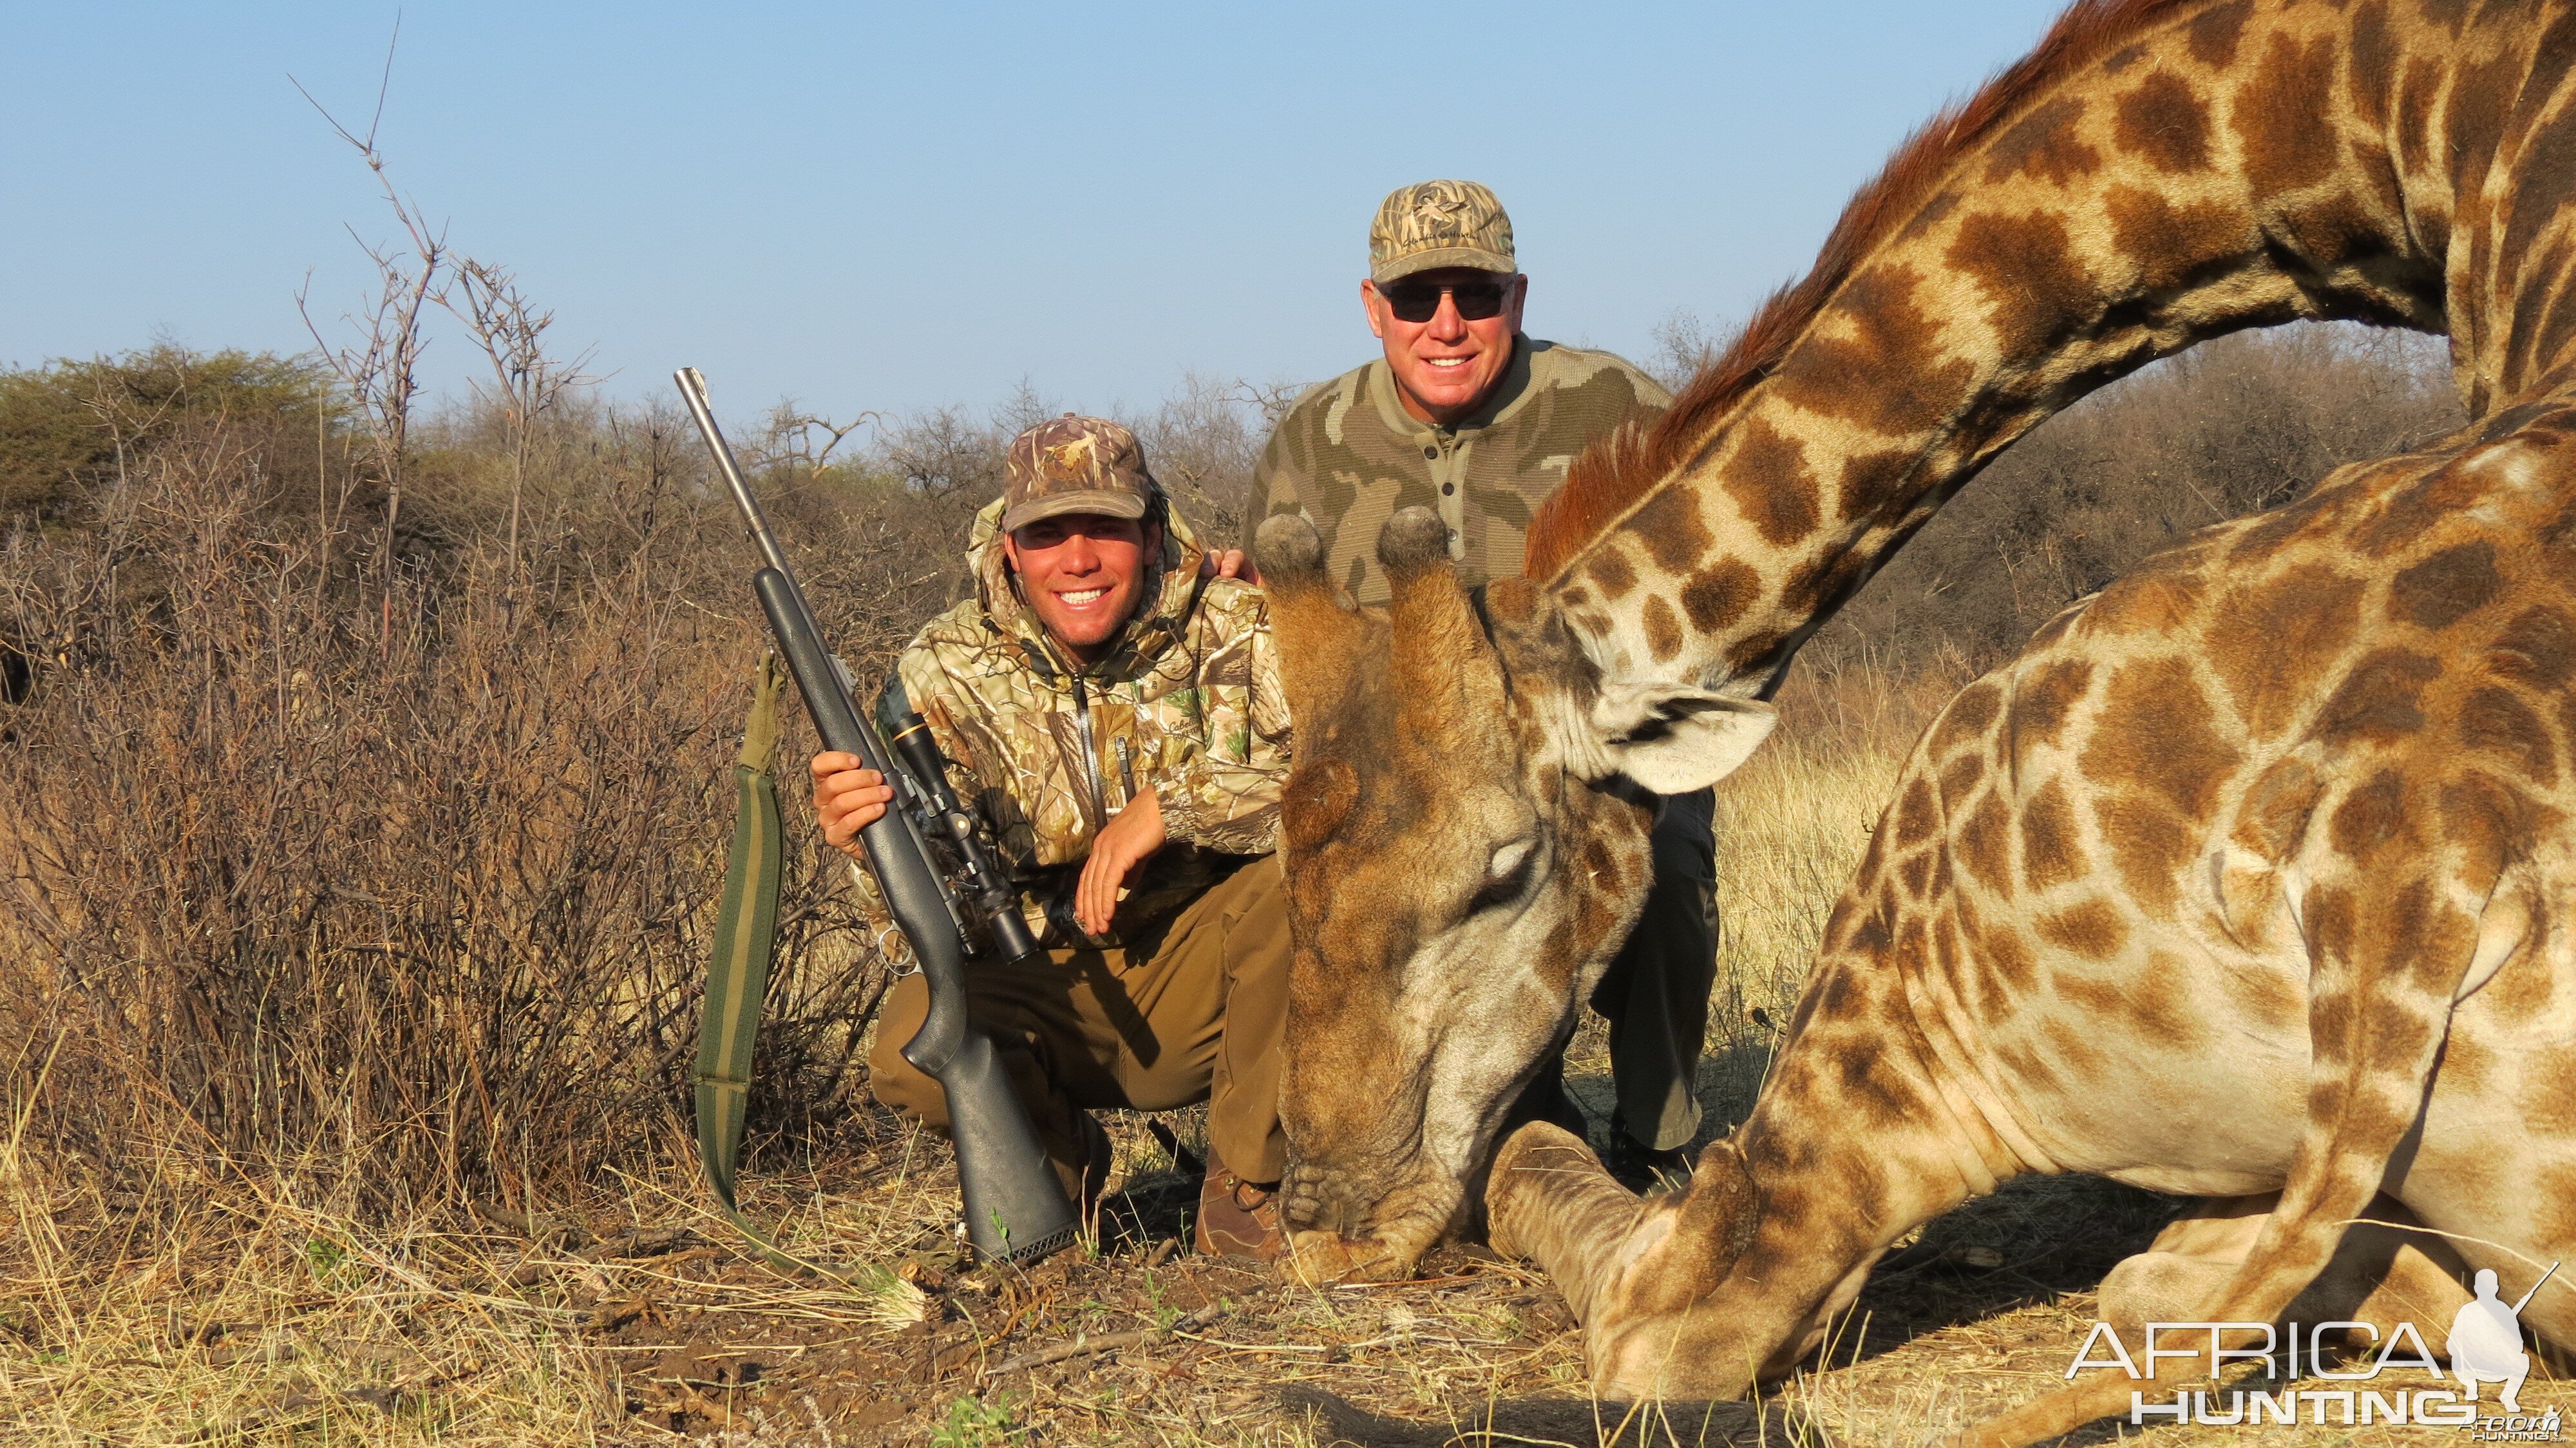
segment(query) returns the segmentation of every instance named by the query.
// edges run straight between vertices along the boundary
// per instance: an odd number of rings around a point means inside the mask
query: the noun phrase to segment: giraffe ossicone
[[[2576,929],[2561,905],[2576,882],[2576,285],[2576,90],[2564,8],[2402,0],[2087,0],[1986,89],[1912,139],[1847,209],[1810,276],[1777,296],[1656,427],[1586,455],[1531,530],[1528,572],[1473,594],[1429,569],[1385,611],[1344,611],[1320,579],[1282,589],[1278,616],[1300,751],[1283,810],[1295,961],[1287,1042],[1288,1218],[1307,1271],[1400,1272],[1439,1234],[1471,1224],[1482,1177],[1497,1239],[1539,1257],[1583,1313],[1594,1385],[1609,1395],[1729,1396],[1796,1364],[1902,1231],[2019,1173],[2087,1171],[2216,1203],[2114,1277],[2134,1301],[2201,1298],[2194,1320],[2265,1321],[2318,1293],[2358,1312],[2484,1266],[2521,1291],[2534,1261],[2576,1255]],[[1490,1160],[1509,1100],[1571,1021],[1643,901],[1652,795],[1608,761],[1600,707],[1625,689],[1758,702],[1807,636],[1988,459],[2065,404],[2152,359],[2246,326],[2335,317],[2447,333],[2469,427],[2413,453],[2340,471],[2295,504],[2198,534],[2044,628],[2018,660],[1961,692],[1915,749],[1857,880],[1844,895],[1760,1101],[1686,1194],[1639,1203],[1598,1174],[1581,1145],[1534,1127]],[[2109,1388],[2083,1382],[1974,1436],[2026,1442],[2103,1410]],[[2543,1344],[2576,1344],[2576,1294],[2545,1289],[2520,1320]],[[2401,1228],[2348,1233],[2344,1221],[2384,1209]],[[1496,850],[1525,841],[1509,880],[1488,878]]]

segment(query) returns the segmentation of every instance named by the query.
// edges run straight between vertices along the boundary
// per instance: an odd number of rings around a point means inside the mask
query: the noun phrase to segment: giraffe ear
[[[1677,684],[1608,685],[1591,710],[1591,722],[1616,771],[1656,794],[1681,794],[1707,787],[1733,772],[1770,733],[1777,719],[1772,705]]]

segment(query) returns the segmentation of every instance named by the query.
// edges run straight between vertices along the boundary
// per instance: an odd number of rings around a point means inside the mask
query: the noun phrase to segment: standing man
[[[1196,1227],[1201,1251],[1270,1258],[1280,1246],[1273,1190],[1285,1165],[1277,1102],[1290,944],[1274,836],[1290,741],[1263,596],[1251,585],[1216,575],[1148,470],[1138,440],[1117,422],[1068,415],[1024,431],[1009,447],[1005,496],[979,513],[971,546],[979,593],[926,625],[900,657],[896,678],[949,760],[951,782],[1007,859],[1040,953],[1024,961],[979,960],[967,973],[969,1018],[987,1032],[1069,1195],[1090,1215],[1110,1169],[1108,1137],[1089,1112],[1114,1107],[1158,1112],[1207,1101],[1208,1168]],[[900,1056],[928,1010],[926,982],[917,972],[901,978],[882,1009],[869,1066],[878,1098],[935,1130],[949,1126],[941,1087]],[[813,760],[816,811],[827,843],[860,859],[857,832],[884,814],[892,790],[854,755],[824,752]],[[900,967],[912,957],[866,870],[857,870],[861,905],[882,950]]]
[[[1273,513],[1302,512],[1325,540],[1328,572],[1364,606],[1390,597],[1374,553],[1380,528],[1401,507],[1425,506],[1448,522],[1451,553],[1468,585],[1519,572],[1533,509],[1561,483],[1574,456],[1624,423],[1650,424],[1672,401],[1662,388],[1619,357],[1530,338],[1520,331],[1528,279],[1517,270],[1510,220],[1491,190],[1476,182],[1437,180],[1400,188],[1382,202],[1370,231],[1370,276],[1359,284],[1366,317],[1384,355],[1305,394],[1280,421],[1256,469],[1251,526]],[[1677,1171],[1701,1115],[1693,1090],[1714,971],[1712,799],[1707,790],[1667,798],[1652,836],[1655,882],[1639,923],[1591,998],[1608,1022],[1616,1099],[1604,1161],[1632,1183],[1658,1170]],[[1563,1094],[1561,1052],[1525,1093],[1518,1115],[1546,1117],[1583,1134],[1584,1120]]]

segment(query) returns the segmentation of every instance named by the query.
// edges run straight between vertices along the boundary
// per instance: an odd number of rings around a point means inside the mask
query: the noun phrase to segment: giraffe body
[[[1911,141],[1849,207],[1809,277],[1778,295],[1655,427],[1588,453],[1530,531],[1527,573],[1470,599],[1406,517],[1380,541],[1398,592],[1385,612],[1340,608],[1293,519],[1262,529],[1301,750],[1283,810],[1293,926],[1286,1209],[1304,1270],[1391,1273],[1461,1220],[1506,1100],[1563,1030],[1642,897],[1645,797],[1709,783],[1768,732],[1766,694],[1803,640],[1988,459],[2068,402],[2154,358],[2242,327],[2333,317],[2446,332],[2471,427],[2439,448],[2342,473],[2299,505],[2205,533],[2052,625],[2010,669],[1967,690],[1926,738],[1861,882],[1838,910],[1793,1038],[1747,1125],[1707,1155],[1689,1193],[1642,1207],[1537,1128],[1495,1162],[1495,1233],[1552,1265],[1586,1320],[1597,1379],[1611,1390],[1729,1390],[1786,1367],[1896,1233],[2018,1171],[2093,1170],[2173,1191],[2280,1194],[2210,1316],[2263,1321],[2328,1272],[2343,1228],[2383,1186],[2428,1224],[2526,1248],[2570,1243],[2568,898],[2571,738],[2568,406],[2576,365],[2576,8],[2463,0],[2083,0],[2030,56]],[[2006,1442],[2083,1406],[2053,1400],[1993,1429]],[[2576,1325],[2547,1290],[2523,1320],[2562,1341]]]
[[[2130,1329],[2148,1321],[2264,1320],[2266,1311],[2439,1327],[2462,1302],[2457,1263],[2493,1268],[2517,1292],[2576,1247],[2576,944],[2563,908],[2576,854],[2576,406],[2548,404],[2422,453],[2346,469],[2288,508],[2210,529],[2053,621],[2016,661],[1963,689],[1918,741],[1858,874],[1838,904],[1777,1061],[1750,1118],[1704,1169],[1737,1211],[1680,1231],[1701,1188],[1646,1204],[1617,1189],[1569,1136],[1534,1127],[1506,1148],[1489,1197],[1497,1245],[1538,1255],[1583,1311],[1596,1387],[1611,1395],[1725,1396],[1803,1356],[1887,1245],[1934,1214],[2022,1172],[2086,1171],[2185,1196],[2280,1194],[2310,1177],[2305,1217],[2236,1216],[2232,1234],[2162,1242],[2104,1284],[2105,1318]],[[2542,1291],[2521,1320],[2545,1340],[2576,1343],[2576,1294]],[[2373,1215],[2456,1235],[2389,1234],[2375,1247],[2333,1229],[2385,1191]]]

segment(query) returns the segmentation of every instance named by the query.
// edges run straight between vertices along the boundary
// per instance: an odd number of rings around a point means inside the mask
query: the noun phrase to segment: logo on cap
[[[1517,271],[1511,225],[1506,211],[1490,189],[1473,181],[1432,180],[1396,189],[1383,200],[1370,231],[1371,278],[1382,285],[1415,272],[1444,267],[1466,267],[1505,273]]]

